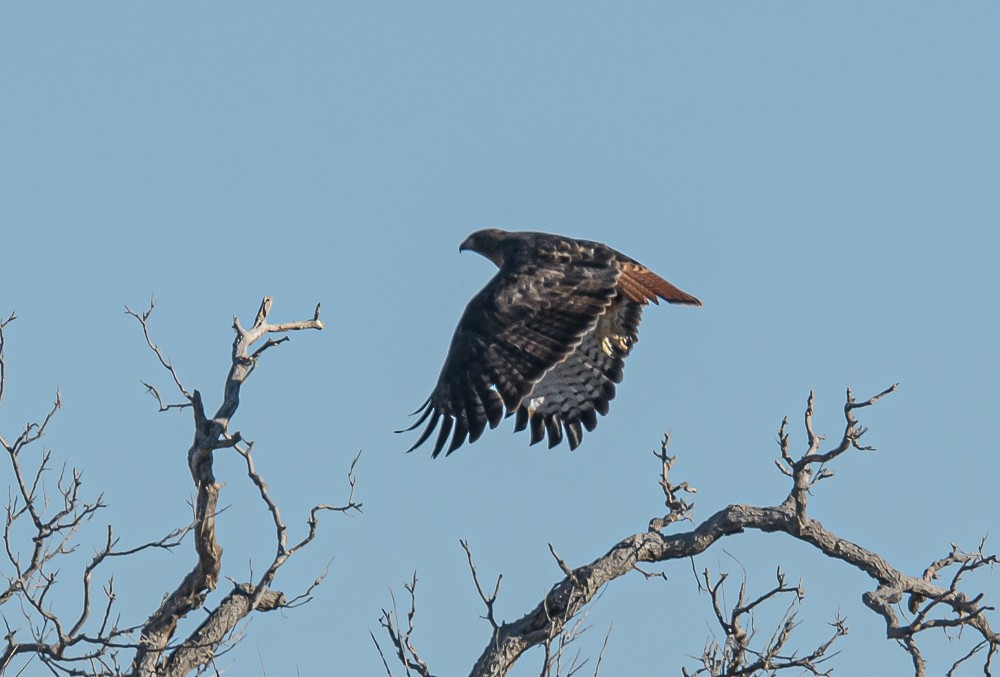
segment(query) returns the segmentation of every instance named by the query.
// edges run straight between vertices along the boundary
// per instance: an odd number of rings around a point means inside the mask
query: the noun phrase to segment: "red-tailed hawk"
[[[572,450],[581,443],[583,429],[594,430],[598,414],[605,415],[623,374],[624,361],[638,339],[637,330],[645,303],[663,301],[698,306],[702,303],[632,259],[603,244],[544,233],[486,229],[471,234],[458,249],[475,251],[494,262],[500,270],[468,304],[457,326],[437,384],[429,397],[414,414],[421,413],[408,432],[427,422],[426,428],[408,452],[423,444],[441,422],[432,454],[436,458],[447,444],[446,456],[467,440],[474,443],[488,426],[494,429],[505,415],[516,415],[515,431],[529,428],[532,445],[547,437],[552,448],[566,436]]]

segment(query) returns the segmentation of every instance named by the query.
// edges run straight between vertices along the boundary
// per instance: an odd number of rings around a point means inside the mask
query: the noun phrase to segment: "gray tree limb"
[[[289,599],[283,592],[270,589],[280,569],[293,555],[316,539],[320,511],[359,512],[362,504],[355,500],[355,458],[347,475],[351,493],[345,505],[316,505],[309,510],[304,537],[290,543],[288,527],[253,459],[253,443],[228,427],[239,406],[241,388],[257,366],[264,352],[287,341],[289,331],[323,328],[317,305],[311,320],[272,324],[268,320],[273,301],[265,296],[250,328],[245,329],[237,318],[232,319],[235,336],[221,404],[210,417],[199,391],[186,389],[176,368],[151,338],[149,322],[155,303],[142,313],[125,310],[140,323],[147,346],[171,378],[181,401],[167,404],[157,387],[143,383],[162,411],[191,408],[195,432],[186,457],[195,489],[193,523],[154,541],[123,549],[109,525],[104,543],[82,570],[79,609],[66,614],[53,605],[51,591],[66,576],[57,568],[63,557],[75,551],[77,529],[105,506],[101,496],[90,502],[83,500],[81,471],[63,466],[53,487],[45,484],[53,472],[51,451],[30,455],[62,404],[57,393],[53,406],[40,421],[27,423],[16,437],[0,435],[0,442],[12,472],[2,536],[4,565],[0,575],[0,607],[9,602],[16,612],[2,615],[6,630],[0,649],[0,675],[19,660],[37,660],[54,674],[88,676],[178,676],[210,667],[222,650],[238,642],[240,622],[253,612],[289,608],[308,602],[325,575],[324,571],[302,592]],[[272,517],[276,553],[256,582],[237,582],[213,609],[206,609],[204,619],[187,637],[177,638],[179,623],[194,610],[204,609],[209,594],[220,584],[223,549],[216,536],[216,517],[221,486],[213,472],[214,452],[230,448],[245,460],[247,475]],[[174,549],[192,532],[195,557],[190,570],[141,625],[119,626],[113,577],[103,585],[103,604],[93,586],[94,574],[107,559],[129,556],[149,548]],[[6,391],[5,330],[15,315],[0,319],[0,403]],[[26,553],[21,541],[26,537],[31,541]],[[21,622],[10,623],[19,614]]]
[[[689,531],[666,535],[660,529],[687,516],[690,506],[676,498],[677,489],[687,489],[684,485],[671,486],[667,479],[668,463],[664,448],[664,489],[671,512],[667,517],[652,519],[649,531],[628,536],[589,564],[571,569],[560,561],[566,574],[531,611],[518,620],[498,625],[494,623],[489,641],[469,674],[475,677],[499,677],[505,675],[524,652],[555,637],[593,599],[602,586],[633,571],[640,563],[655,563],[696,556],[724,538],[751,529],[771,533],[784,533],[813,546],[821,553],[869,574],[877,586],[863,595],[863,602],[885,620],[888,638],[898,640],[911,656],[916,677],[923,677],[926,670],[915,636],[926,629],[963,626],[979,634],[987,651],[985,674],[1000,645],[1000,636],[989,625],[979,596],[971,598],[957,589],[958,579],[965,571],[997,563],[996,557],[982,552],[964,553],[953,549],[953,554],[932,566],[924,576],[909,576],[890,565],[882,555],[832,533],[806,513],[809,491],[821,480],[832,476],[823,466],[849,449],[869,450],[858,442],[867,429],[859,425],[853,411],[870,405],[894,390],[895,386],[859,404],[848,389],[845,407],[845,432],[836,447],[826,452],[819,451],[823,437],[812,431],[813,398],[811,393],[804,418],[809,447],[797,460],[790,453],[786,418],[779,431],[781,458],[777,465],[793,482],[792,490],[780,504],[768,507],[733,504],[719,511]],[[901,623],[892,607],[907,596],[923,605],[913,623]],[[940,587],[931,581],[942,567],[955,564],[961,566],[948,587]],[[932,618],[932,611],[943,610],[944,616]]]
[[[289,339],[284,336],[278,339],[269,338],[251,352],[254,345],[265,336],[307,329],[323,330],[317,304],[313,318],[305,321],[277,324],[267,322],[273,299],[264,297],[252,327],[247,330],[242,327],[237,317],[233,318],[234,337],[231,364],[223,389],[223,400],[213,417],[207,417],[199,390],[188,394],[172,365],[150,338],[147,321],[153,307],[141,315],[126,308],[127,313],[140,321],[148,345],[171,375],[178,389],[194,411],[194,439],[187,455],[189,468],[196,488],[194,528],[194,544],[197,558],[193,567],[174,591],[167,596],[142,627],[137,651],[133,660],[130,674],[140,677],[185,674],[211,660],[219,646],[238,621],[254,610],[269,610],[284,602],[284,594],[268,591],[265,584],[237,586],[189,638],[167,655],[168,645],[173,638],[179,621],[191,611],[202,607],[208,594],[218,586],[223,550],[216,537],[215,520],[221,484],[216,482],[213,470],[213,455],[216,450],[236,447],[242,438],[239,432],[230,432],[228,426],[239,405],[241,388],[255,369],[262,352]],[[259,486],[266,486],[251,466],[250,474]],[[276,514],[276,507],[264,490],[264,495],[272,512]],[[314,509],[311,535],[315,534]],[[244,453],[249,459],[249,448]]]

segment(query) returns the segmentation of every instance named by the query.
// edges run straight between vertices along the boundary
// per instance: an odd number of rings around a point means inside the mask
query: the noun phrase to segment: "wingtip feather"
[[[454,422],[454,417],[445,414],[442,421],[432,454],[432,458],[436,458],[441,452],[448,437],[451,432]]]
[[[441,414],[436,410],[430,407],[427,412],[434,411],[433,415],[428,422],[426,427],[417,440],[407,451],[408,453],[414,450],[424,443],[430,436],[437,425],[439,419]],[[404,431],[396,431],[399,432],[406,432]]]

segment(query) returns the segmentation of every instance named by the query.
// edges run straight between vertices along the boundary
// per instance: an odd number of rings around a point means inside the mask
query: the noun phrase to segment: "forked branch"
[[[790,639],[798,625],[797,610],[805,595],[802,582],[793,587],[786,584],[786,577],[779,567],[776,574],[777,584],[768,591],[752,599],[748,599],[746,580],[741,584],[736,604],[727,610],[723,590],[728,577],[724,573],[713,583],[711,574],[706,568],[699,583],[699,590],[707,592],[710,596],[716,620],[723,633],[723,639],[712,638],[706,645],[699,659],[701,665],[692,671],[682,667],[682,674],[686,677],[706,676],[711,677],[731,677],[762,674],[772,675],[783,670],[796,670],[799,674],[830,675],[830,671],[821,671],[821,665],[837,654],[828,652],[836,641],[848,632],[843,620],[838,617],[831,624],[835,631],[831,637],[806,653],[788,648]],[[758,608],[780,597],[791,595],[792,599],[784,614],[770,635],[762,641],[757,640],[759,633],[754,613]]]
[[[323,329],[318,304],[310,320],[273,324],[268,321],[273,299],[264,297],[251,329],[244,329],[237,318],[233,319],[234,336],[230,368],[224,384],[222,402],[212,417],[208,416],[199,390],[190,392],[183,386],[175,368],[151,338],[148,324],[154,305],[141,314],[126,309],[127,313],[139,321],[146,341],[187,402],[183,405],[165,405],[156,387],[146,385],[163,410],[178,406],[191,406],[194,415],[195,435],[187,456],[196,491],[194,527],[195,564],[176,589],[168,595],[143,626],[131,674],[144,676],[161,675],[181,675],[208,664],[239,621],[251,612],[287,607],[291,604],[282,593],[270,589],[277,572],[290,556],[316,538],[317,512],[324,510],[359,510],[361,505],[354,500],[355,479],[353,462],[348,477],[352,493],[345,507],[315,506],[310,512],[308,534],[292,548],[287,546],[287,528],[265,482],[253,464],[251,443],[241,446],[242,436],[238,431],[229,431],[229,424],[239,405],[241,388],[255,368],[263,352],[288,340],[287,335],[276,339],[270,336],[305,329]],[[274,521],[277,541],[276,555],[259,581],[237,585],[190,636],[175,646],[171,646],[179,621],[193,610],[203,607],[207,596],[219,583],[223,550],[216,537],[215,523],[220,489],[213,472],[213,454],[216,450],[235,448],[245,460],[249,477],[257,488]]]
[[[863,595],[863,602],[885,619],[889,638],[898,640],[911,655],[917,677],[923,677],[925,670],[917,645],[917,634],[929,629],[963,627],[981,636],[981,642],[971,653],[986,651],[984,667],[987,671],[1000,645],[1000,637],[990,626],[981,594],[970,597],[958,590],[958,581],[965,572],[995,563],[997,557],[983,553],[954,553],[932,566],[923,577],[906,575],[893,567],[881,555],[834,534],[807,515],[808,497],[818,481],[833,476],[825,466],[850,449],[869,451],[873,448],[859,443],[866,431],[854,414],[897,389],[895,385],[859,403],[848,389],[844,407],[845,429],[837,444],[826,452],[821,448],[824,438],[813,430],[814,397],[810,393],[805,414],[807,450],[797,458],[793,453],[786,420],[779,426],[779,469],[793,481],[787,497],[778,505],[766,507],[733,504],[715,513],[689,531],[665,535],[661,530],[687,517],[691,507],[678,497],[678,490],[688,487],[671,483],[668,474],[673,460],[666,455],[666,444],[660,449],[661,480],[670,513],[650,521],[650,530],[627,537],[589,564],[574,568],[562,563],[565,575],[532,611],[515,621],[496,627],[470,674],[474,676],[504,676],[526,650],[550,641],[589,603],[605,584],[634,570],[642,563],[659,563],[698,555],[725,537],[751,529],[767,532],[782,532],[813,546],[821,553],[869,574],[877,588]],[[919,608],[913,623],[900,623],[893,606],[908,595]],[[957,567],[949,587],[940,587],[931,580],[946,567]],[[826,643],[813,661],[816,665],[829,647]],[[837,622],[831,642],[842,633]],[[779,650],[788,637],[779,633]],[[734,626],[733,616],[727,623]]]

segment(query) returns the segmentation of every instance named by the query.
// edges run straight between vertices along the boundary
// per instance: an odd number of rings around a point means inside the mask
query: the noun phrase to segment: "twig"
[[[490,624],[494,632],[498,629],[498,625],[495,619],[494,612],[494,606],[500,590],[503,576],[499,574],[492,594],[486,595],[479,580],[477,571],[468,542],[464,540],[460,540],[460,544],[467,556],[467,559],[474,583],[480,598],[486,607],[487,611],[486,619]]]
[[[399,617],[395,605],[395,598],[391,594],[393,605],[393,611],[383,609],[380,624],[386,632],[395,648],[397,658],[408,676],[413,671],[422,677],[432,677],[428,666],[419,655],[412,642],[412,635],[415,629],[414,622],[416,612],[415,599],[415,592],[417,580],[415,571],[410,582],[403,585],[410,597],[410,606],[407,615],[407,626],[405,630],[400,630],[393,619]],[[391,675],[380,646],[375,639],[375,644],[383,658],[387,672]]]

